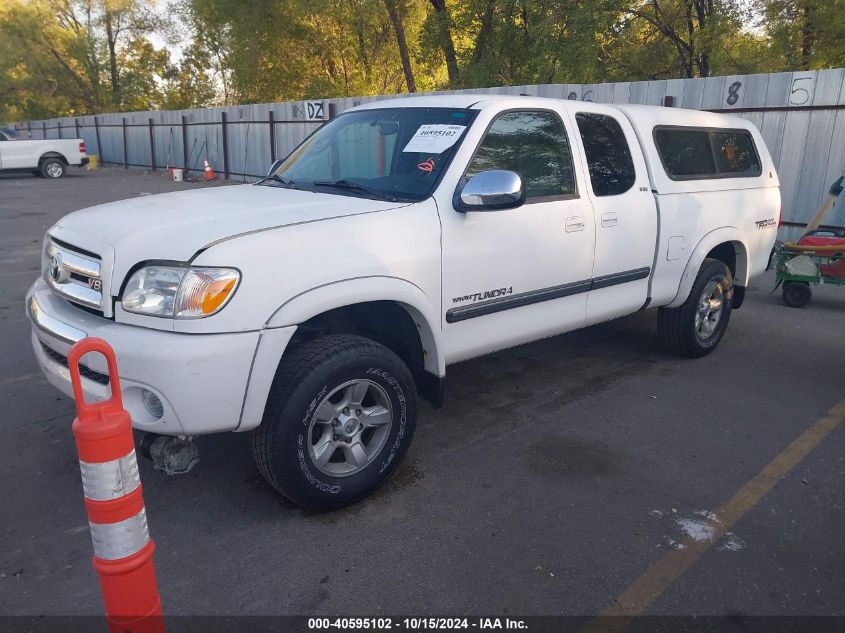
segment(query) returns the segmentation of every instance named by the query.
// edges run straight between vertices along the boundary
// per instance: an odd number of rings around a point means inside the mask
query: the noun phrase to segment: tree
[[[636,3],[624,10],[626,14],[636,19],[642,20],[655,29],[677,52],[679,66],[684,77],[704,76],[711,76],[710,53],[700,36],[714,18],[714,0],[651,0],[647,2]]]
[[[395,32],[407,88],[410,93],[416,92],[416,86],[405,36],[405,30],[402,21],[402,17],[399,13],[398,0],[383,0]]]
[[[78,4],[89,17],[94,13],[105,37],[105,42],[108,52],[108,67],[113,103],[117,106],[123,105],[121,95],[121,62],[126,63],[128,56],[119,54],[122,47],[128,49],[133,47],[137,48],[141,38],[160,29],[162,25],[161,20],[155,15],[150,4],[139,0],[86,0]],[[149,49],[142,49],[142,53],[149,53]],[[64,0],[68,5],[71,0]]]
[[[156,13],[156,0],[6,0],[0,4],[0,116],[21,118],[135,109],[171,108],[379,94],[536,83],[589,83],[845,66],[845,0],[183,0],[168,7],[182,29],[170,26]]]
[[[762,25],[771,39],[772,49],[779,59],[783,69],[795,68],[805,70],[819,68],[843,66],[845,60],[845,0],[762,0],[760,9],[763,16]]]
[[[459,75],[457,58],[453,40],[452,38],[449,12],[446,6],[445,0],[429,0],[433,10],[433,20],[440,46],[444,55],[448,74],[450,87],[455,88],[459,87]]]

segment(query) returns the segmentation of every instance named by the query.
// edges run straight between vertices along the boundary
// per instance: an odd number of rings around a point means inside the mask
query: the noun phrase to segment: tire
[[[659,308],[658,313],[658,332],[660,340],[666,349],[674,353],[690,357],[701,357],[713,351],[722,339],[729,323],[732,309],[733,287],[732,275],[729,269],[723,262],[709,258],[704,260],[686,301],[678,308]]]
[[[812,290],[807,282],[800,282],[794,281],[792,282],[785,282],[783,286],[782,295],[783,300],[786,305],[793,308],[803,308],[809,303],[812,297]]]
[[[65,163],[60,158],[51,157],[42,160],[39,165],[39,170],[42,176],[46,178],[56,179],[64,176],[66,169]]]
[[[272,386],[261,425],[252,432],[251,440],[254,457],[259,470],[270,485],[294,503],[308,510],[329,510],[349,505],[371,494],[390,477],[404,457],[412,440],[416,421],[416,393],[413,379],[407,367],[391,350],[366,338],[352,335],[330,335],[304,343],[282,360]],[[344,407],[346,401],[361,403]]]

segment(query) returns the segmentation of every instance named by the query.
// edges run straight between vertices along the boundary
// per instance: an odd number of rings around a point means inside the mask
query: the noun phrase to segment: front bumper
[[[87,336],[103,338],[114,348],[119,366],[121,391],[124,405],[130,414],[135,428],[167,435],[197,435],[238,429],[245,404],[247,390],[260,336],[258,332],[215,334],[182,334],[122,324],[83,311],[54,294],[41,278],[29,290],[26,300],[27,310],[32,326],[32,344],[38,364],[49,382],[72,398],[72,390],[66,356],[73,343]],[[81,368],[83,390],[88,401],[99,401],[109,397],[106,361],[101,355],[93,354],[85,357],[85,367]],[[156,419],[143,404],[142,394],[145,389],[153,392],[162,401],[164,414]]]

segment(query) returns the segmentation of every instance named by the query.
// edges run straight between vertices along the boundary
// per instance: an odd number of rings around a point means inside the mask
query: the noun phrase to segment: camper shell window
[[[746,130],[737,129],[659,126],[654,128],[654,140],[664,169],[671,180],[688,180],[751,177],[759,177],[762,172],[760,159],[750,132]]]

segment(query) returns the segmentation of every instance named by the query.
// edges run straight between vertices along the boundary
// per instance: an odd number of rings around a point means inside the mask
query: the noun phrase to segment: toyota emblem
[[[61,254],[57,253],[50,257],[48,271],[50,276],[54,281],[58,282],[62,281],[64,270]]]

